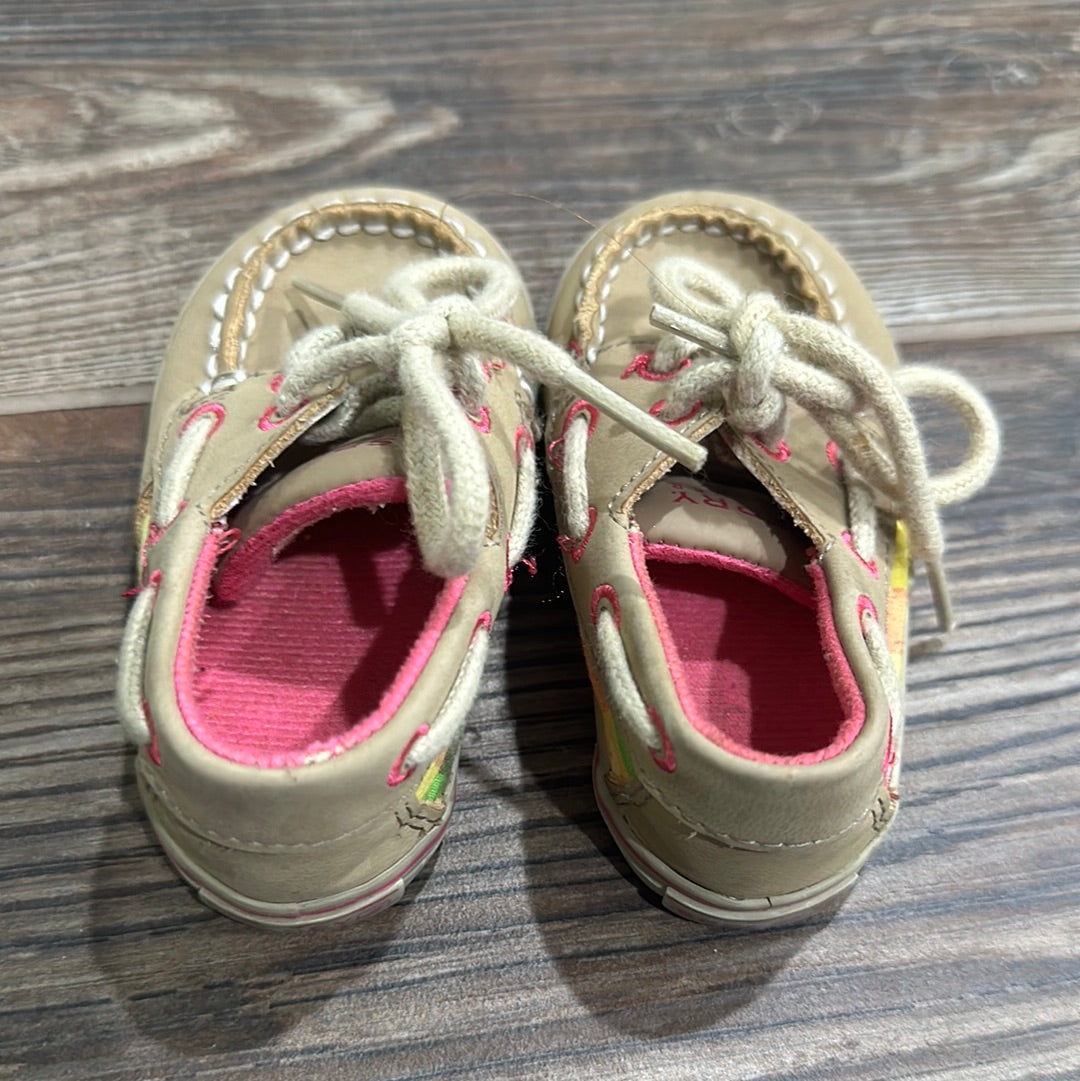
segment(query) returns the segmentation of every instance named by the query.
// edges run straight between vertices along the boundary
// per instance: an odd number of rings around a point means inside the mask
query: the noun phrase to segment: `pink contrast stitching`
[[[621,629],[621,616],[617,594],[615,590],[610,584],[602,583],[595,588],[591,600],[591,615],[593,624],[597,625],[599,613],[599,605],[602,600],[608,600],[617,629]]]
[[[774,460],[781,462],[787,461],[791,457],[791,452],[785,440],[781,439],[775,449],[771,449],[755,436],[751,436],[750,439],[761,451]]]
[[[150,550],[158,543],[168,527],[163,527],[154,522],[150,522],[147,529],[147,534],[140,551],[139,559],[140,569],[140,579],[141,585],[133,591],[132,595],[137,594],[148,579],[149,561]],[[181,506],[181,511],[186,504],[186,500]]]
[[[201,405],[188,416],[180,428],[181,432],[186,430],[200,416],[211,414],[216,418],[208,434],[207,438],[213,436],[221,426],[226,414],[225,408],[221,403],[209,402]]]
[[[491,428],[490,417],[490,409],[486,406],[482,406],[478,415],[466,414],[470,422],[477,430],[483,434],[488,434]]]
[[[877,564],[875,560],[867,560],[857,551],[850,533],[846,531],[841,534],[841,537],[847,547],[874,579],[878,579],[879,575]]]
[[[592,536],[596,522],[597,516],[596,508],[590,505],[588,513],[588,526],[582,538],[578,542],[568,535],[559,535],[556,540],[560,548],[569,555],[575,563],[579,562]]]
[[[141,704],[142,711],[150,734],[150,742],[147,746],[147,754],[153,764],[160,767],[162,762],[156,729],[147,699],[143,698]]]
[[[563,469],[562,448],[570,425],[578,414],[584,411],[588,414],[589,420],[586,439],[591,438],[596,426],[598,418],[598,412],[596,408],[585,400],[579,399],[570,408],[565,416],[561,431],[560,436],[548,446],[548,457],[558,468]]]
[[[899,799],[899,794],[892,789],[890,782],[891,774],[897,760],[894,738],[894,724],[895,720],[890,708],[889,713],[889,722],[885,752],[882,763],[882,775],[888,789],[890,797],[894,801]],[[879,622],[878,612],[871,599],[866,594],[860,594],[857,600],[857,612],[859,619],[860,631],[863,631],[862,623],[864,615],[868,612],[873,616],[875,622]]]
[[[309,400],[305,398],[298,403],[296,407],[287,414],[283,415],[278,415],[276,404],[270,406],[259,419],[258,424],[260,430],[267,431],[277,427],[289,420],[307,405]],[[277,394],[280,390],[284,381],[284,373],[278,373],[270,381],[269,388],[272,393]]]
[[[395,760],[386,778],[388,786],[395,787],[405,781],[415,771],[415,765],[402,773],[401,767],[409,752],[418,740],[428,732],[430,727],[426,724],[422,724],[412,735]]]
[[[656,382],[668,381],[688,366],[691,362],[689,357],[683,358],[678,366],[667,372],[658,372],[653,370],[650,365],[654,357],[654,351],[637,355],[619,378],[627,379],[634,375],[646,380]]]
[[[833,469],[840,473],[842,467],[839,455],[839,451],[836,443],[830,440],[826,445],[825,451],[828,460]]]
[[[700,400],[695,400],[691,405],[688,411],[678,418],[666,419],[660,415],[667,406],[667,399],[660,399],[651,406],[648,411],[651,415],[660,419],[670,426],[675,426],[686,422],[694,417],[702,409],[702,404]]]
[[[515,432],[515,460],[516,464],[520,464],[522,457],[522,443],[524,442],[529,452],[534,451],[535,447],[533,436],[528,427],[522,424],[518,426]]]
[[[288,414],[278,415],[276,405],[270,405],[257,422],[259,429],[263,431],[269,431],[279,426],[292,418],[304,407],[308,404],[308,400],[304,399],[292,410]]]

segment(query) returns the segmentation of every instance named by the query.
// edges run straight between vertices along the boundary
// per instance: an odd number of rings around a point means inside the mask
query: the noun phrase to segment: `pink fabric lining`
[[[215,577],[214,594],[219,601],[233,601],[240,598],[252,582],[263,576],[277,556],[306,527],[337,512],[351,508],[403,503],[406,499],[405,480],[400,477],[387,477],[358,482],[312,497],[289,508],[272,521],[242,542],[223,564]]]
[[[179,707],[190,731],[208,749],[230,760],[266,768],[296,766],[341,752],[362,742],[386,723],[399,708],[428,661],[464,590],[466,577],[445,582],[422,569],[404,503],[375,506],[387,496],[404,494],[400,480],[360,482],[294,506],[242,544],[221,569],[233,576],[224,596],[210,594],[211,576],[219,553],[217,538],[212,537],[197,560],[175,663]]]
[[[715,553],[645,543],[640,534],[631,534],[631,549],[641,586],[651,609],[683,710],[692,726],[723,749],[747,759],[774,764],[807,764],[832,758],[849,745],[864,722],[864,706],[835,633],[823,578],[814,578],[816,597],[770,570]]]
[[[668,563],[713,567],[737,573],[757,580],[780,591],[803,607],[814,608],[814,599],[809,590],[774,570],[731,556],[705,550],[690,549],[666,543],[659,542],[645,544],[645,555],[647,560],[657,560]]]
[[[865,702],[851,669],[838,636],[833,618],[827,580],[819,562],[811,562],[807,569],[813,583],[818,600],[817,611],[818,625],[823,647],[823,655],[829,668],[835,690],[844,710],[844,721],[836,737],[837,750],[832,753],[838,753],[850,745],[861,730],[865,722]]]

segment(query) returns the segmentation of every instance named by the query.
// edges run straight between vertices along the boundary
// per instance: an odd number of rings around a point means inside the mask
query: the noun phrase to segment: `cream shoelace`
[[[890,371],[836,325],[785,309],[771,293],[744,293],[722,275],[694,260],[674,257],[657,265],[652,324],[668,332],[659,344],[653,365],[669,370],[685,356],[687,340],[707,352],[673,378],[667,411],[678,416],[696,401],[725,413],[725,422],[775,449],[785,432],[788,398],[810,413],[839,448],[848,486],[854,490],[852,534],[863,558],[873,559],[874,507],[879,502],[908,524],[913,553],[925,562],[941,629],[950,629],[953,619],[942,564],[945,544],[938,509],[967,499],[987,482],[999,454],[999,430],[985,398],[960,375],[932,366],[906,365]],[[956,413],[965,427],[968,441],[966,456],[953,469],[931,476],[910,401],[917,398],[932,400]]]
[[[448,578],[465,574],[474,566],[484,541],[489,514],[488,470],[477,431],[468,418],[482,407],[485,385],[483,356],[511,362],[550,388],[558,388],[584,399],[692,470],[702,467],[704,449],[635,407],[581,369],[569,355],[542,336],[506,322],[521,286],[508,266],[491,259],[452,257],[408,265],[386,279],[382,297],[357,292],[342,298],[323,296],[342,310],[343,325],[316,328],[297,341],[287,356],[278,407],[285,413],[299,404],[313,387],[345,374],[351,382],[340,404],[308,433],[307,439],[334,441],[391,425],[401,427],[410,510],[424,562],[432,572]]]

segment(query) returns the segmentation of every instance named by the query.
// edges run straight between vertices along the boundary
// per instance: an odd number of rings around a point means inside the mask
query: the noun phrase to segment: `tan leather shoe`
[[[512,568],[525,549],[534,513],[533,385],[510,356],[485,347],[490,328],[512,343],[533,337],[531,309],[516,269],[482,226],[432,197],[404,191],[379,190],[307,199],[254,226],[223,253],[186,305],[169,344],[154,397],[137,519],[140,583],[122,648],[117,701],[126,732],[138,747],[137,774],[147,813],[168,856],[207,903],[257,925],[295,925],[375,912],[396,900],[440,843],[452,805],[459,738],[480,679],[488,638]]]
[[[901,752],[909,576],[914,557],[926,562],[943,625],[952,622],[943,576],[938,505],[967,497],[987,479],[997,454],[996,422],[982,398],[960,378],[935,369],[901,367],[881,318],[850,267],[828,242],[792,215],[747,197],[687,191],[639,204],[599,230],[568,269],[553,304],[549,336],[574,351],[590,374],[709,450],[706,469],[693,473],[570,394],[549,394],[548,467],[556,497],[567,573],[595,688],[598,724],[595,788],[602,813],[631,866],[676,912],[695,919],[740,924],[793,920],[845,893],[894,817]],[[966,462],[946,475],[929,477],[908,399],[929,396],[955,408],[969,429]]]

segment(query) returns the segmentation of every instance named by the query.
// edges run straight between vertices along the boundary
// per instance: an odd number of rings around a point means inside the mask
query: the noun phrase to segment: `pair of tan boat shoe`
[[[916,559],[925,564],[942,626],[953,622],[942,569],[941,505],[966,498],[986,481],[997,455],[997,427],[987,404],[963,379],[937,368],[902,366],[867,292],[836,249],[796,217],[750,198],[710,192],[675,193],[635,206],[597,231],[565,272],[542,336],[517,269],[493,237],[472,218],[428,195],[384,189],[305,200],[248,230],[215,263],[182,312],[167,349],[152,407],[137,519],[138,585],[121,649],[117,702],[149,818],[169,858],[209,905],[252,924],[287,927],[376,912],[396,901],[440,843],[453,807],[459,746],[484,667],[493,621],[533,532],[541,435],[567,575],[595,693],[598,738],[593,779],[600,810],[628,863],[674,912],[704,921],[743,925],[797,920],[844,895],[894,817],[901,757],[909,578]],[[968,451],[955,469],[930,475],[909,401],[926,397],[954,409],[967,431]]]

